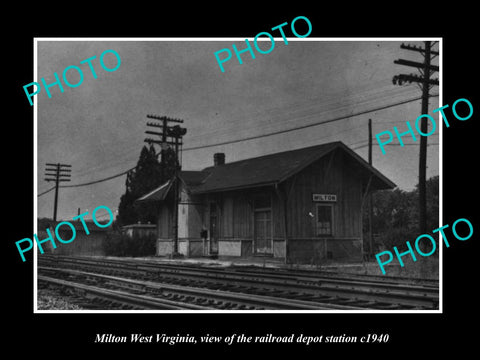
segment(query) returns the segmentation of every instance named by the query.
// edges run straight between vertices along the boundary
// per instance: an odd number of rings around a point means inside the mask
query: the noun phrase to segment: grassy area
[[[76,305],[69,302],[54,292],[47,290],[38,290],[37,297],[37,304],[38,310],[82,310],[82,308]]]
[[[385,275],[383,274],[379,265],[377,262],[367,262],[362,265],[339,267],[334,269],[341,272],[385,276],[386,278],[391,276],[396,277],[405,277],[415,279],[439,279],[439,261],[438,257],[418,258],[415,263],[410,257],[404,257],[403,261],[405,266],[401,266],[396,258],[392,262],[385,266]]]

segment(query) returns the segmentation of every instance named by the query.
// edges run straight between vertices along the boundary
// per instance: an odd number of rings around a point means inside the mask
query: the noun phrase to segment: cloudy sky
[[[227,162],[339,140],[352,148],[363,158],[367,159],[368,119],[373,120],[373,134],[398,127],[406,130],[406,120],[413,124],[421,109],[420,100],[371,112],[365,112],[419,97],[421,93],[418,85],[394,86],[391,78],[398,73],[413,73],[415,69],[393,64],[399,58],[422,61],[421,54],[400,49],[401,41],[333,41],[326,39],[289,39],[288,46],[278,37],[272,53],[261,55],[257,51],[255,60],[247,53],[242,54],[243,65],[234,57],[224,65],[226,72],[221,72],[214,55],[219,49],[232,48],[232,42],[241,50],[246,46],[240,38],[224,40],[158,39],[101,40],[95,39],[69,40],[37,39],[37,82],[43,77],[48,84],[54,82],[54,71],[61,77],[64,69],[71,65],[80,66],[84,75],[83,83],[75,89],[65,86],[62,94],[57,86],[50,88],[53,97],[49,99],[44,89],[34,98],[37,108],[37,135],[38,195],[49,190],[54,183],[44,181],[45,162],[72,164],[72,181],[68,185],[82,184],[115,175],[135,166],[146,136],[147,113],[183,119],[187,129],[182,156],[183,170],[197,170],[212,165],[214,152],[225,152]],[[91,211],[99,205],[106,205],[115,212],[125,188],[125,175],[92,185],[60,189],[58,219],[70,219],[80,211]],[[418,142],[405,138],[406,147],[389,146],[384,156],[374,140],[373,165],[404,190],[412,190],[418,181]],[[439,174],[439,130],[429,138],[427,178]],[[107,49],[114,49],[122,59],[117,71],[106,73],[99,64],[99,56]],[[52,217],[54,190],[38,197],[38,217]],[[302,129],[243,141],[235,141],[307,125],[313,125]],[[87,65],[79,62],[95,55],[93,65],[98,77],[94,79]],[[106,66],[114,67],[117,61],[111,53],[104,57]],[[72,84],[79,80],[74,69],[66,74]],[[439,97],[431,97],[430,111],[438,107]],[[417,41],[405,41],[411,44],[424,45]],[[339,118],[345,118],[323,124],[319,123]],[[260,45],[267,50],[270,45],[266,43]],[[436,86],[431,93],[439,94]],[[230,144],[210,146],[226,142]]]

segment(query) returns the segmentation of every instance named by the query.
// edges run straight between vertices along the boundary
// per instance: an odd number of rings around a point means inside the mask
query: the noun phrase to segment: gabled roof
[[[199,185],[206,180],[204,179],[209,176],[209,173],[205,171],[181,171],[180,173],[180,177],[183,182],[188,186],[194,186]]]
[[[170,180],[156,188],[150,192],[135,200],[135,201],[139,202],[144,201],[164,201],[169,192],[173,182]],[[204,180],[208,173],[201,171],[181,171],[180,176],[181,181],[185,184],[187,188],[193,186],[198,185]]]
[[[199,194],[265,186],[283,182],[309,165],[337,149],[344,151],[362,171],[366,175],[372,175],[372,186],[376,189],[385,189],[394,188],[395,184],[374,168],[352,150],[341,142],[332,142],[324,144],[293,150],[281,152],[205,168],[200,171],[181,171],[180,178],[192,194]],[[168,191],[167,183],[141,198],[151,200],[163,200],[167,194],[162,191]]]
[[[302,170],[309,165],[337,149],[342,149],[366,171],[373,175],[375,188],[380,189],[394,188],[395,184],[370,165],[362,158],[341,142],[333,142],[310,147],[276,153],[272,154],[224,164],[219,166],[214,166],[203,169],[201,173],[209,173],[200,184],[190,187],[191,193],[204,193],[264,186],[282,182]]]

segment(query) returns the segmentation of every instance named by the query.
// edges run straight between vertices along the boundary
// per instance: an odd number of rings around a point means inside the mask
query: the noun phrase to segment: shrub
[[[408,241],[414,250],[417,259],[423,257],[416,252],[415,243],[418,236],[418,231],[414,229],[408,229],[392,228],[379,235],[375,242],[377,252],[385,250],[393,252],[393,247],[396,246],[400,254],[408,250],[406,243]],[[423,252],[428,253],[431,251],[433,246],[429,240],[423,239],[423,241],[419,241],[420,248]],[[439,234],[430,234],[435,240],[435,250],[431,257],[438,257],[439,251]],[[422,244],[425,244],[426,248],[422,248]]]
[[[132,237],[118,232],[113,232],[108,234],[103,244],[104,250],[106,256],[128,256],[132,257],[145,256],[151,256],[155,255],[155,249],[156,237],[152,235],[150,236],[136,236]]]
[[[381,233],[376,240],[376,243],[382,244],[387,250],[392,251],[393,246],[397,246],[399,250],[404,247],[406,249],[406,241],[409,241],[412,246],[417,236],[417,232],[413,229],[403,228],[390,228]]]

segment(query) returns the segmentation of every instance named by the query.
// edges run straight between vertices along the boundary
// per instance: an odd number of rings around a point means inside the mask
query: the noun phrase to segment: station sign
[[[317,202],[336,202],[337,200],[337,195],[333,194],[312,194],[312,201]]]

